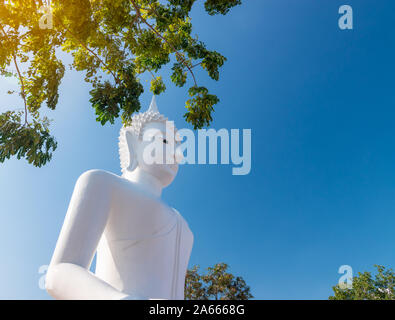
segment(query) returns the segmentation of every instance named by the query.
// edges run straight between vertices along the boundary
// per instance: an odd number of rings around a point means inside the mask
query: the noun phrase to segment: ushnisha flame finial
[[[124,129],[128,131],[133,131],[140,139],[143,127],[146,123],[151,122],[160,122],[168,120],[166,119],[168,118],[161,114],[160,113],[157,106],[155,95],[153,95],[150,106],[146,112],[141,112],[136,114],[132,116],[130,125],[122,128],[121,130]]]
[[[152,97],[151,103],[149,107],[148,111],[156,113],[160,113],[159,112],[156,101],[156,97],[154,94]]]

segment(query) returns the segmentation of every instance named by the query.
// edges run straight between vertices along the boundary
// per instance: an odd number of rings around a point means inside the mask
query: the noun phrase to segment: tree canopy
[[[214,266],[207,268],[207,272],[204,274],[199,273],[199,267],[195,266],[187,272],[185,287],[185,300],[247,300],[253,298],[250,292],[250,288],[243,279],[242,277],[236,276],[228,272],[228,265],[224,263],[219,263]]]
[[[358,272],[358,276],[353,277],[352,288],[342,288],[338,285],[333,287],[334,295],[329,297],[330,300],[395,300],[395,272],[390,268],[386,268],[383,266],[375,265],[377,271],[374,277],[371,272]]]
[[[123,123],[127,125],[134,113],[140,110],[140,95],[145,91],[138,77],[147,72],[152,76],[150,90],[157,96],[166,90],[164,80],[158,73],[163,66],[171,64],[171,80],[176,86],[183,87],[189,82],[189,98],[185,105],[187,110],[183,118],[197,129],[211,124],[215,104],[219,103],[219,98],[205,87],[199,85],[194,72],[195,68],[203,68],[211,79],[219,80],[219,69],[227,59],[215,50],[211,50],[192,33],[191,10],[196,0],[54,0],[50,1],[36,0],[0,0],[0,76],[16,77],[19,82],[22,110],[8,110],[0,115],[0,163],[15,155],[18,159],[25,158],[32,164],[39,167],[49,162],[58,144],[49,131],[49,120],[40,114],[44,105],[52,110],[56,109],[59,97],[59,88],[66,69],[58,53],[62,51],[69,53],[72,57],[70,68],[84,73],[86,82],[91,83],[90,100],[98,121],[103,125],[107,123],[113,124],[116,118],[121,117]],[[232,7],[241,4],[241,0],[206,0],[203,5],[208,15],[227,14]]]

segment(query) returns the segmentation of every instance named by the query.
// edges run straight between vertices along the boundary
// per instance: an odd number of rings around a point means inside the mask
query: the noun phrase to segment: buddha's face
[[[165,188],[167,186],[173,181],[177,174],[178,170],[179,152],[175,152],[178,145],[178,143],[175,139],[174,131],[166,136],[166,129],[171,130],[171,128],[167,127],[165,122],[151,122],[144,125],[140,140],[138,138],[136,157],[140,169],[149,173],[160,181]]]

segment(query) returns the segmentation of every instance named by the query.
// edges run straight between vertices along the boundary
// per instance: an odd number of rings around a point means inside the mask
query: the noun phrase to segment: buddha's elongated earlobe
[[[129,163],[127,169],[130,172],[135,170],[138,164],[137,158],[138,146],[138,138],[132,133],[126,130],[125,135],[127,136],[125,136],[128,148],[129,154]]]

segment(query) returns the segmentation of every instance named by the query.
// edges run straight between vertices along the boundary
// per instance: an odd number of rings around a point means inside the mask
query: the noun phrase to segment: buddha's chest
[[[113,241],[132,240],[136,240],[149,237],[156,234],[160,233],[169,226],[175,223],[176,214],[174,210],[158,200],[141,197],[137,199],[126,199],[126,201],[119,201],[113,205],[104,232],[107,239]]]
[[[110,240],[106,238],[102,239],[98,252],[97,271],[99,276],[121,290],[126,292],[136,290],[140,293],[153,298],[176,299],[183,299],[183,290],[185,275],[193,242],[193,236],[185,220],[177,213],[173,211],[171,220],[159,230],[155,232],[141,237],[119,238]]]

